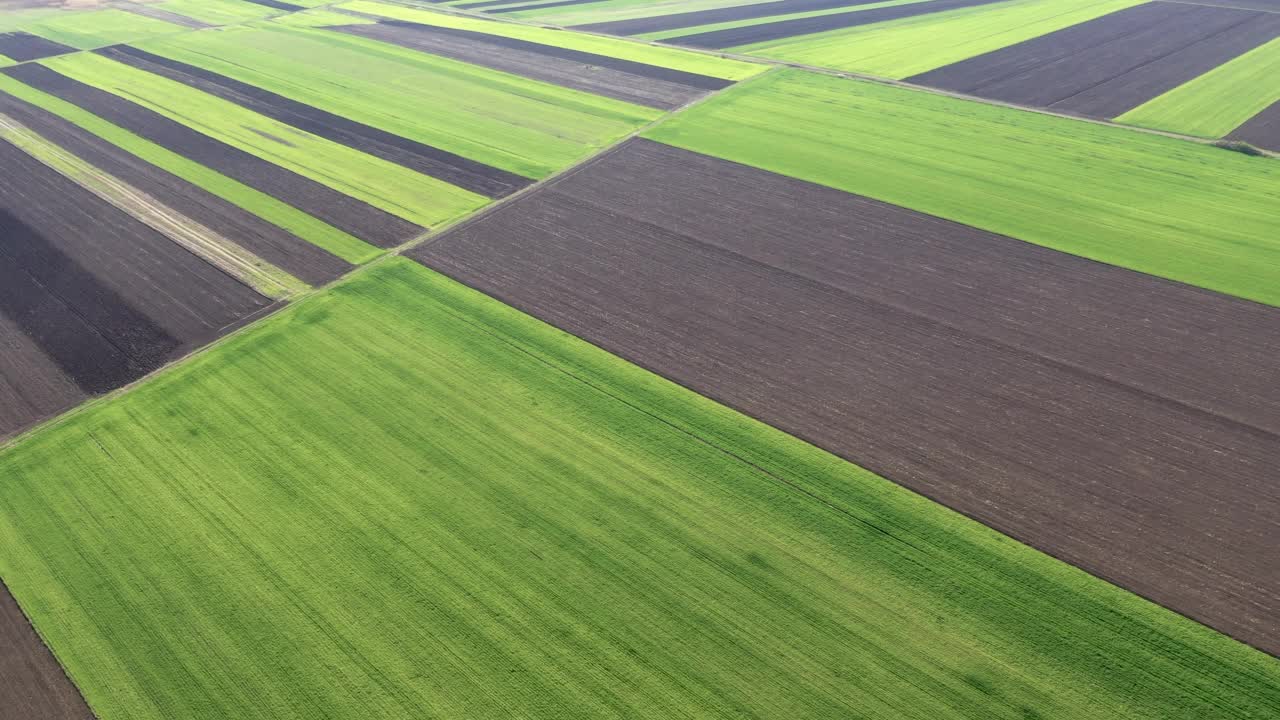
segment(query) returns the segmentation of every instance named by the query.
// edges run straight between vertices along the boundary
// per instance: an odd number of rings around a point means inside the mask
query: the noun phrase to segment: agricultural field
[[[591,718],[1246,720],[1280,717],[1280,487],[1280,159],[1280,0],[0,0],[0,720]]]
[[[796,71],[782,71],[756,81],[742,91],[722,94],[646,134],[655,140],[863,195],[1068,253],[1272,305],[1280,305],[1280,247],[1274,242],[1275,208],[1280,201],[1280,169],[1270,163],[1194,143],[926,93]]]
[[[1267,526],[1280,510],[1280,496],[1267,480],[1280,462],[1280,400],[1267,359],[1280,349],[1280,316],[1266,307],[1086,260],[875,201],[646,140],[635,140],[586,167],[413,252],[424,263],[592,343],[890,478],[1038,548],[1261,647],[1280,651],[1280,633],[1267,629],[1266,609],[1280,604],[1280,573],[1257,562],[1269,545]],[[1156,329],[1142,321],[1178,309]],[[1157,366],[1132,361],[1139,357],[1170,358]]]
[[[845,717],[861,711],[896,717],[1262,717],[1280,708],[1280,667],[1272,659],[1023,546],[780,432],[756,423],[408,261],[395,260],[290,309],[110,405],[100,405],[12,449],[3,470],[0,570],[88,701],[104,717],[494,717],[517,703],[529,717],[732,715],[747,707],[765,717]]]

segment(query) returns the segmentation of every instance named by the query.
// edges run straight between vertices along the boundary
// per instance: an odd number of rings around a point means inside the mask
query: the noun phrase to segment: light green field
[[[113,401],[90,408],[0,454],[0,573],[101,718],[500,718],[678,717],[1072,719],[1272,717],[1280,708],[1280,662],[1017,543],[871,474],[678,387],[415,264],[399,258],[297,306]]]
[[[1280,99],[1280,39],[1276,39],[1236,58],[1116,118],[1120,122],[1210,138],[1223,137]]]
[[[449,221],[489,203],[488,198],[280,122],[172,80],[93,54],[77,54],[44,61],[48,66],[72,78],[126,98],[214,138],[412,222],[428,227]]]
[[[159,9],[186,16],[205,23],[216,25],[239,23],[281,14],[282,11],[265,6],[239,0],[165,0],[153,6]]]
[[[222,31],[191,33],[137,45],[150,51],[221,73],[308,104],[527,177],[540,178],[581,159],[663,114],[659,111],[384,43],[334,32],[271,25],[231,28]]]
[[[362,0],[343,3],[340,7],[380,16],[425,24],[488,33],[587,52],[731,80],[745,79],[767,70],[767,66],[722,58],[707,54],[660,47],[640,42],[512,23],[503,23]]]
[[[647,134],[653,139],[849,191],[1085,257],[1275,305],[1280,301],[1280,164],[1185,141],[883,85],[795,71],[781,71],[727,91],[679,115]]]
[[[90,49],[118,43],[123,43],[176,32],[184,32],[186,28],[160,20],[142,16],[116,9],[107,9],[97,11],[44,13],[26,18],[20,14],[10,20],[0,19],[0,31],[20,30],[80,49]]]
[[[640,34],[633,37],[650,40],[661,40],[686,36],[699,33],[766,24],[788,20],[835,14],[840,14],[932,1],[930,0],[886,0],[854,6],[848,6],[812,11],[733,21]]]
[[[359,264],[383,254],[381,250],[358,239],[266,194],[238,182],[140,137],[60,99],[37,90],[6,76],[0,75],[0,90],[27,101],[59,116],[145,160],[238,206],[349,262]]]
[[[737,47],[735,52],[897,79],[904,78],[1033,38],[1139,4],[1145,0],[1015,0],[1010,2],[964,8],[940,13],[920,15],[887,22]]]

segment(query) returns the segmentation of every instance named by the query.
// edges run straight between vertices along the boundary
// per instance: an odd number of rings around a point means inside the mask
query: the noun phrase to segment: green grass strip
[[[0,76],[0,90],[29,102],[63,118],[158,167],[200,187],[351,263],[360,264],[378,257],[383,251],[358,239],[266,194],[251,188],[129,132],[71,104],[5,76]]]
[[[860,194],[1077,255],[1279,306],[1280,300],[1280,164],[1185,141],[895,87],[797,71],[782,71],[730,90],[674,118],[647,134],[653,139]]]
[[[652,40],[662,40],[706,32],[765,24],[787,20],[853,12],[933,1],[931,0],[886,0],[851,7],[847,6],[820,10],[726,22],[654,32],[633,36],[638,38]]]
[[[1252,50],[1116,118],[1119,122],[1210,138],[1221,138],[1280,99],[1280,38]]]
[[[1272,717],[1280,708],[1280,662],[1015,542],[837,458],[698,396],[407,260],[397,259],[301,303],[126,394],[38,432],[0,456],[0,573],[101,718],[531,718],[671,717],[1077,719]]]
[[[490,202],[488,198],[307,132],[180,83],[95,54],[80,54],[44,60],[46,65],[70,77],[131,100],[202,133],[407,220],[427,227],[458,218]]]
[[[741,80],[758,74],[766,70],[767,66],[722,58],[712,55],[656,46],[629,40],[513,23],[475,18],[362,0],[353,0],[338,7],[386,17],[442,27],[470,30],[587,52],[731,80]]]
[[[933,14],[925,14],[892,21],[737,47],[736,52],[896,79],[908,77],[1084,22],[1141,3],[1145,0],[1015,0],[1010,2],[964,8]]]
[[[138,45],[150,51],[217,72],[352,119],[531,178],[541,178],[579,160],[663,114],[659,111],[372,40],[329,31],[266,24],[261,26],[232,28],[214,33],[190,33]]]
[[[273,24],[298,27],[311,27],[316,28],[332,26],[371,24],[375,21],[324,9],[314,9],[280,16],[267,21]]]
[[[43,16],[38,19],[19,24],[16,28],[78,49],[91,49],[119,43],[125,43],[157,36],[187,31],[187,28],[168,22],[116,9],[107,9],[90,12],[65,12],[57,15]]]

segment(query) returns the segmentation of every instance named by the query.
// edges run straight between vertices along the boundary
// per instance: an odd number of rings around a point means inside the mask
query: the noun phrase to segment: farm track
[[[0,720],[93,720],[94,716],[76,688],[52,654],[38,636],[4,584],[0,580]]]
[[[97,50],[98,54],[139,69],[166,77],[299,129],[491,198],[503,197],[532,183],[530,179],[354,121],[226,76],[129,46],[116,46]]]
[[[168,149],[282,201],[376,246],[393,247],[417,235],[421,228],[364,202],[220,141],[117,95],[83,83],[41,65],[23,64],[0,70],[17,80],[75,105]]]
[[[1116,117],[1280,35],[1280,15],[1225,8],[1158,2],[1153,1],[905,79],[909,82],[1020,105],[1047,107],[1057,111],[1106,118]]]
[[[429,266],[668,378],[853,461],[1034,546],[1273,654],[1280,652],[1280,632],[1270,621],[1280,607],[1280,568],[1269,548],[1280,506],[1270,471],[1280,463],[1280,401],[1268,368],[1280,344],[1280,319],[1264,306],[1090,261],[826,188],[645,141],[631,141],[622,149],[409,253]]]
[[[726,87],[733,82],[603,56],[483,33],[404,22],[386,21],[380,23],[330,27],[326,29],[391,43],[396,45],[628,102],[673,111],[710,91]]]
[[[202,29],[209,28],[214,26],[191,17],[168,11],[154,6],[136,2],[120,3],[119,8],[138,15],[171,23],[192,29]]]
[[[54,114],[0,91],[0,113],[11,116],[49,141],[112,176],[153,197],[187,217],[207,227],[216,227],[243,247],[275,266],[312,285],[323,284],[349,271],[352,265],[194,184],[175,176]]]

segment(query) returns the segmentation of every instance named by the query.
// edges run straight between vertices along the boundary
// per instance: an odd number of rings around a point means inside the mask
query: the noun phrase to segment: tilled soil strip
[[[95,717],[79,692],[35,631],[5,586],[0,581],[0,720],[91,720]]]
[[[274,197],[376,246],[394,247],[419,234],[422,228],[362,201],[206,135],[124,98],[75,80],[41,65],[27,64],[0,69],[4,73],[37,89],[60,98],[170,150]]]
[[[60,117],[15,97],[0,92],[0,113],[9,115],[47,140],[102,171],[136,188],[195,221],[208,227],[217,228],[230,239],[275,266],[312,285],[323,284],[351,270],[350,264],[204,189],[145,161]]]
[[[326,29],[390,43],[418,51],[430,53],[554,84],[650,107],[673,110],[707,94],[710,89],[646,76],[605,66],[601,61],[608,59],[588,53],[579,53],[585,57],[574,59],[557,57],[544,51],[547,46],[475,32],[408,24],[377,23],[330,27]],[[727,81],[709,82],[723,87],[733,83]]]
[[[776,0],[769,2],[655,16],[577,25],[571,27],[575,29],[619,35],[634,35],[743,20],[747,20],[787,14],[818,11],[872,3],[878,0]]]
[[[933,0],[933,1],[795,19],[698,33],[665,39],[664,43],[681,46],[710,49],[722,49],[797,36],[878,23],[899,19],[1003,1],[999,0]]]
[[[1084,23],[908,78],[909,82],[961,92],[997,100],[1105,118],[1118,116],[1280,35],[1280,14],[1172,3],[1156,2],[1125,9]]]
[[[246,0],[249,2],[263,6],[284,11],[293,12],[306,10],[307,7],[277,0]]]
[[[503,197],[531,184],[533,180],[343,117],[208,70],[128,46],[115,46],[96,51],[112,59],[183,83],[300,129],[488,197]]]
[[[1075,565],[1274,654],[1280,651],[1280,556],[1273,551],[1280,520],[1280,384],[1275,383],[1275,357],[1280,351],[1280,314],[1272,308],[1080,258],[850,194],[643,140],[636,141],[413,252],[425,264],[668,378],[799,436]]]
[[[1273,151],[1280,152],[1280,101],[1277,101],[1249,120],[1228,135],[1228,139],[1247,142],[1258,147]]]
[[[267,262],[312,285],[324,284],[348,272],[353,265],[205,189],[154,165],[52,113],[17,98],[0,93],[0,113],[9,115],[47,140],[89,164],[148,195],[185,216],[207,227],[220,228],[223,235]]]
[[[17,31],[0,33],[0,54],[18,62],[23,62],[76,52],[75,48],[24,32]]]

